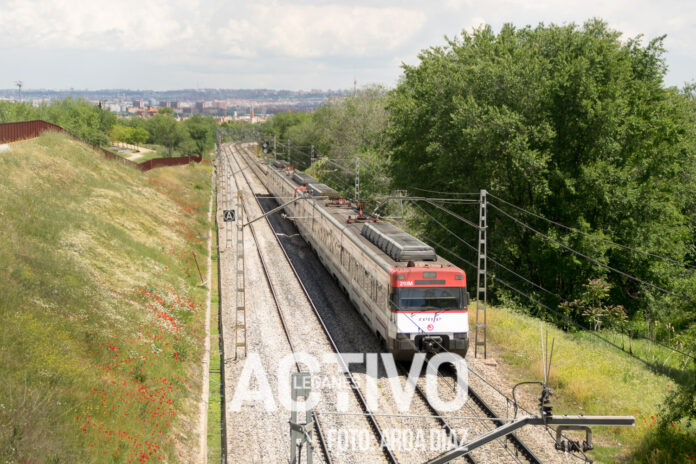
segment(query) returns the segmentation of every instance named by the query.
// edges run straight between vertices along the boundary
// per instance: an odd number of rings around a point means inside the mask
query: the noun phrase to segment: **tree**
[[[283,144],[290,140],[292,163],[303,169],[309,167],[311,146],[313,145],[315,155],[333,159],[334,163],[324,162],[316,162],[310,170],[319,179],[342,192],[345,197],[353,197],[356,159],[360,157],[361,187],[361,199],[369,201],[377,195],[385,193],[389,190],[389,180],[387,176],[388,148],[386,141],[386,131],[388,116],[385,106],[387,99],[386,88],[379,86],[369,86],[356,91],[353,95],[332,99],[320,107],[311,115],[290,116],[289,114],[281,114],[274,116],[263,130],[264,135],[268,140],[274,133],[285,134],[285,138],[277,139]],[[336,163],[340,164],[344,168],[337,167]]]
[[[421,51],[418,66],[405,66],[403,77],[389,99],[391,158],[390,170],[397,188],[474,193],[485,188],[498,196],[542,216],[610,240],[681,261],[694,262],[694,203],[696,162],[693,123],[682,94],[662,86],[665,69],[661,36],[643,45],[639,39],[624,40],[601,20],[592,20],[582,25],[528,27],[520,29],[506,24],[497,35],[487,26],[448,41],[448,45]],[[686,304],[551,246],[549,242],[492,209],[489,218],[489,254],[503,265],[570,300],[579,298],[588,279],[602,278],[612,285],[608,303],[624,306],[631,315],[641,315],[647,307],[659,317],[669,318],[681,313],[680,327],[693,323],[695,314]],[[696,299],[696,281],[693,274],[679,267],[577,234],[567,233],[531,216],[523,216],[524,221],[568,246],[661,286],[685,292]],[[423,227],[429,236],[474,260],[476,255],[429,219]],[[451,217],[432,210],[431,214],[469,243],[476,243],[476,231]],[[500,275],[553,307],[559,300],[538,292],[499,267]],[[477,209],[461,207],[454,210],[477,222]],[[498,287],[497,296],[506,291]]]
[[[214,147],[216,139],[216,134],[217,124],[214,119],[210,117],[204,118],[197,114],[183,122],[186,127],[195,147],[196,154],[201,154],[207,149]]]
[[[285,141],[288,137],[288,131],[290,127],[300,124],[301,122],[311,118],[311,115],[306,113],[279,113],[274,115],[264,126],[264,131],[267,135],[276,136],[278,140]]]
[[[114,140],[130,144],[137,145],[143,144],[147,142],[150,136],[145,128],[124,126],[125,125],[117,124],[113,126],[111,133],[111,138]]]
[[[139,127],[131,128],[131,130],[129,135],[129,139],[131,144],[140,145],[147,143],[149,138],[149,134],[147,130]]]
[[[609,297],[611,288],[610,284],[601,279],[591,279],[586,284],[580,298],[571,302],[561,305],[571,310],[568,312],[577,316],[583,316],[590,322],[591,326],[594,331],[599,331],[605,322],[621,325],[625,320],[625,313],[623,307],[619,305],[607,305],[606,302]]]
[[[168,115],[163,115],[159,114],[147,120],[147,124],[148,130],[152,137],[153,141],[166,147],[168,151],[169,156],[172,156],[173,150],[177,148],[188,136],[188,134],[185,127],[177,122],[174,118]]]

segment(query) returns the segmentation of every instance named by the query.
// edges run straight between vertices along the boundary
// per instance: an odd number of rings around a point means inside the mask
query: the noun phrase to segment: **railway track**
[[[358,384],[350,371],[346,370],[345,375],[371,427],[377,437],[379,443],[386,443],[385,437],[378,423],[369,408],[366,400],[360,391]],[[265,278],[273,297],[278,314],[282,324],[285,335],[293,353],[297,352],[293,345],[290,332],[277,297],[276,291],[263,256],[259,253]],[[340,357],[340,352],[304,285],[298,277],[299,283],[324,332],[327,339],[336,354]],[[313,413],[313,418],[316,425],[317,435],[325,462],[332,463],[333,459],[317,413]],[[381,448],[387,460],[393,464],[399,463],[388,445]],[[236,172],[241,174],[251,189],[251,185],[241,164],[235,159],[238,168]],[[286,259],[296,276],[297,272],[283,247],[281,242],[277,241]],[[249,227],[258,251],[260,247],[253,227]],[[230,148],[226,147],[228,163],[233,157]],[[262,206],[254,194],[255,201],[263,212]],[[266,217],[267,225],[273,230],[272,226]],[[240,186],[235,177],[235,183],[240,191]],[[300,370],[299,362],[295,364],[299,373]],[[250,217],[247,211],[245,206],[245,214]]]
[[[266,216],[266,222],[273,232],[277,242],[292,270],[316,316],[321,325],[325,335],[332,345],[334,352],[340,353],[312,298],[279,237],[270,220]],[[506,446],[501,446],[499,451],[507,455],[505,461],[538,463],[542,461],[517,437],[511,434],[507,439],[514,449],[514,452]],[[469,396],[476,405],[476,409],[469,404],[466,405],[472,413],[482,418],[487,417],[490,421],[489,429],[503,425],[501,421],[481,396],[470,388]],[[450,436],[456,436],[454,429],[429,401],[428,397],[420,385],[416,385],[415,393],[427,408],[429,412],[439,424]],[[349,371],[347,377],[363,408],[363,413],[370,419],[371,427],[378,437],[381,444],[384,437],[375,415],[370,412],[364,397],[360,392],[358,385]],[[251,154],[241,152],[247,150],[240,148],[237,153],[251,169],[243,168],[239,160],[235,160],[239,171],[251,189],[251,184],[245,172],[252,171],[260,183],[265,187],[265,183],[256,170],[263,170]],[[389,462],[398,462],[394,452],[386,447],[382,447]],[[482,460],[475,458],[471,453],[464,457],[467,462],[474,463]],[[253,195],[260,209],[264,211],[263,206],[256,195]],[[405,369],[401,366],[397,366],[402,376],[407,376]],[[324,452],[328,457],[329,453],[324,447]],[[231,156],[231,151],[228,147],[228,156]],[[286,335],[290,341],[289,334],[286,329]],[[448,388],[453,388],[451,384],[447,383]],[[494,462],[501,462],[499,459]]]

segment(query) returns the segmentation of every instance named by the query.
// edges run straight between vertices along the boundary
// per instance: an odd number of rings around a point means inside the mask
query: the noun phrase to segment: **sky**
[[[582,23],[597,16],[628,39],[642,34],[647,40],[665,34],[666,59],[669,69],[664,84],[680,86],[696,79],[696,2],[692,0],[432,0],[354,0],[350,1],[294,0],[250,1],[219,0],[0,0],[0,88],[12,88],[19,79],[26,89],[101,89],[120,88],[162,90],[189,88],[343,89],[377,83],[393,88],[401,73],[401,63],[417,64],[419,50],[446,44],[445,39],[488,23],[497,32],[505,22],[520,27],[528,25]]]

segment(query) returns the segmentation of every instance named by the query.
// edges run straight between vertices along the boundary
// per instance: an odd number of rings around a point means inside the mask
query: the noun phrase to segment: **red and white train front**
[[[390,270],[390,307],[396,331],[396,338],[391,340],[392,350],[396,359],[409,361],[415,353],[422,352],[431,354],[448,351],[465,356],[468,349],[469,341],[468,335],[469,329],[468,312],[469,296],[466,285],[466,276],[463,270],[453,266],[442,267],[435,265],[427,266],[395,267]]]

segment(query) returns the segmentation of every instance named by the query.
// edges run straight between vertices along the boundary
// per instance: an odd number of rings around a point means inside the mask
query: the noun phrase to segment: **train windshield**
[[[394,288],[391,296],[392,302],[396,307],[397,310],[437,310],[442,311],[466,309],[464,305],[468,303],[464,295],[467,289],[460,287],[413,287],[409,288]]]

